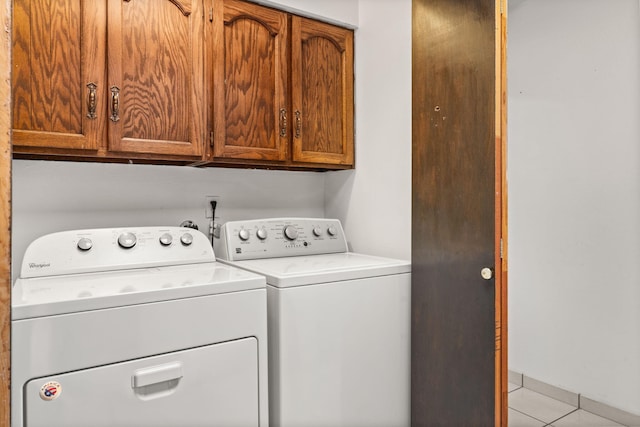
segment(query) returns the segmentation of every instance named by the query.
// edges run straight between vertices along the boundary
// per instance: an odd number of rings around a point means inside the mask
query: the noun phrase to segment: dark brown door
[[[412,241],[412,426],[492,426],[501,423],[501,376],[504,368],[501,364],[499,299],[494,272],[502,271],[499,249],[501,196],[498,192],[501,170],[499,137],[501,128],[495,93],[502,91],[496,73],[496,23],[500,13],[495,0],[413,0],[413,174]]]

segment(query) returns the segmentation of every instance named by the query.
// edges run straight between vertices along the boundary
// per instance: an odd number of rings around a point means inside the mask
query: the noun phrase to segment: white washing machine
[[[267,337],[266,288],[264,277],[216,262],[210,242],[202,233],[179,227],[142,227],[123,229],[97,229],[54,233],[35,240],[27,249],[19,278],[14,285],[12,299],[12,427],[129,427],[268,426]]]
[[[228,222],[223,227],[216,252],[222,262],[264,275],[267,279],[269,336],[270,426],[275,427],[397,427],[410,425],[410,262],[349,253],[343,230],[339,220],[320,219],[280,218],[274,219]]]

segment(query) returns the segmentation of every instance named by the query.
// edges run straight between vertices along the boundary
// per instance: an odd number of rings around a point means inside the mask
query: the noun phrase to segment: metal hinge
[[[214,133],[212,130],[210,133],[210,147],[214,147]]]
[[[500,242],[500,258],[502,259],[504,258],[503,253],[503,240],[501,237]]]
[[[500,13],[503,14],[504,14],[505,4],[507,0],[500,0]]]

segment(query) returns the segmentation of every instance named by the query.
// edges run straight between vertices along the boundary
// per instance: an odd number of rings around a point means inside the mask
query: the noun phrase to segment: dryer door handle
[[[132,383],[132,388],[137,388],[159,383],[180,379],[183,375],[182,370],[182,363],[178,362],[171,362],[173,363],[164,364],[136,370],[131,377]]]

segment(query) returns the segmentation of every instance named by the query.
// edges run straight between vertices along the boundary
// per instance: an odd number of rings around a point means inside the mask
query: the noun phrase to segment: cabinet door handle
[[[281,108],[280,111],[280,136],[282,137],[286,137],[287,131],[287,113],[285,108]]]
[[[95,83],[91,82],[91,83],[87,84],[88,91],[87,104],[88,110],[87,114],[87,118],[91,119],[95,119],[97,118],[96,114],[97,98],[96,92],[97,86]]]
[[[111,89],[111,114],[110,119],[114,122],[120,121],[119,120],[119,93],[120,89],[116,86],[112,86]]]
[[[302,124],[301,117],[301,112],[298,110],[296,110],[295,113],[296,128],[295,129],[295,139],[299,139],[301,135]]]

